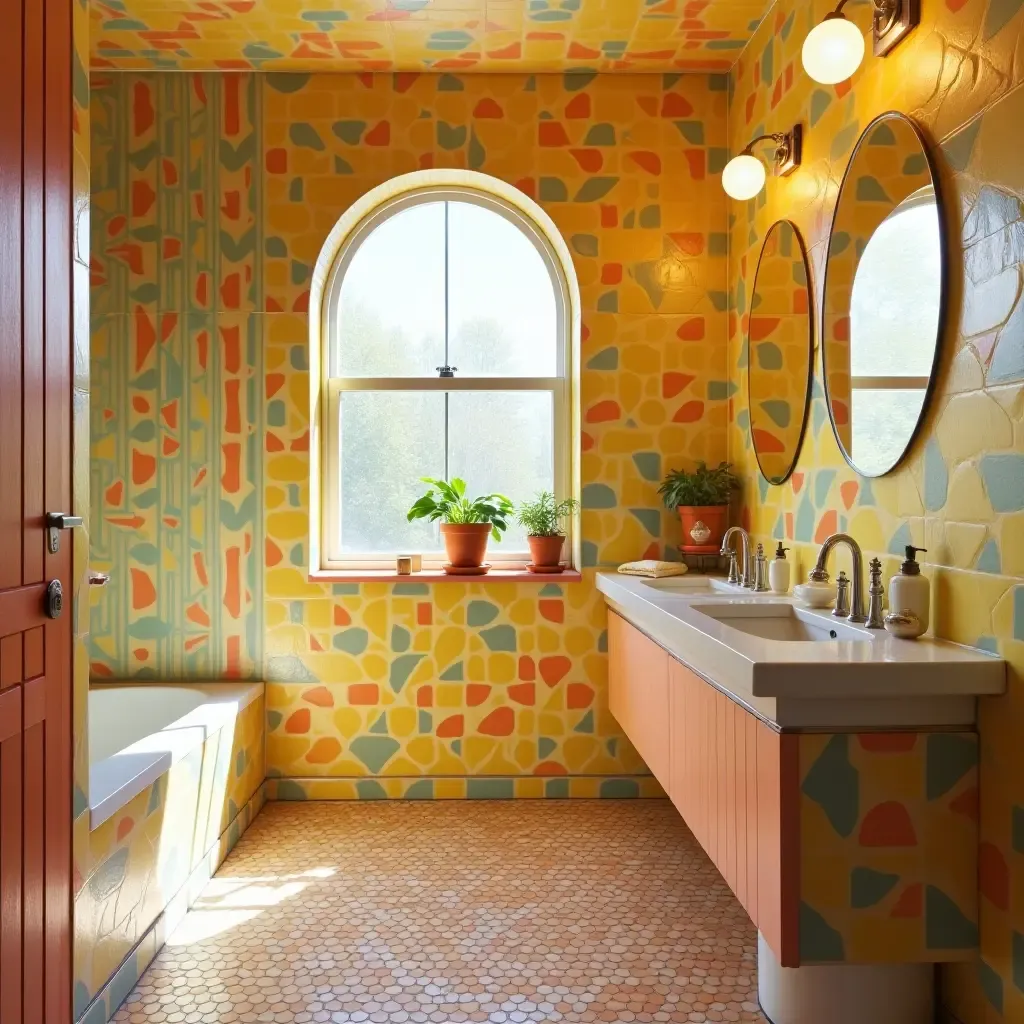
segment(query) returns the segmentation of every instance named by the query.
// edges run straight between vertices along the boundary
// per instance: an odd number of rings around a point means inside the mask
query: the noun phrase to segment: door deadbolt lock
[[[57,554],[60,549],[60,531],[83,526],[83,518],[62,513],[47,513],[46,522],[48,538],[48,549],[51,554]]]
[[[51,619],[56,619],[60,617],[63,609],[63,589],[60,580],[52,580],[47,587],[46,600],[46,614]]]

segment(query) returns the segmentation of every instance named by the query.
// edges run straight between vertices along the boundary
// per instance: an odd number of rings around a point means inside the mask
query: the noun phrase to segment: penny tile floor
[[[756,1000],[754,927],[669,803],[661,800],[603,801],[279,803],[266,806],[114,1018],[118,1024],[178,1024],[404,1022],[763,1022]]]

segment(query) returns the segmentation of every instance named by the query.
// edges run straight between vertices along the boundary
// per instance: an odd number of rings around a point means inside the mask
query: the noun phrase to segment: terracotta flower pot
[[[723,536],[728,524],[729,505],[718,505],[716,506],[678,506],[682,530],[681,546],[683,550],[720,548]],[[709,531],[705,537],[705,531]]]
[[[559,566],[565,538],[560,535],[554,536],[528,536],[527,539],[531,552],[533,566],[550,568]]]
[[[460,568],[472,568],[483,564],[491,528],[490,524],[485,523],[465,524],[451,524],[443,523],[440,527],[449,561],[452,566]]]

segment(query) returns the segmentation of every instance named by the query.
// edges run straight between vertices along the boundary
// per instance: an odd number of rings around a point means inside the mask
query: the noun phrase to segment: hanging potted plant
[[[553,573],[562,573],[565,567],[560,564],[565,537],[563,521],[579,512],[580,504],[576,499],[570,498],[557,502],[552,492],[540,492],[535,500],[522,502],[517,511],[518,522],[527,530],[527,540],[530,548],[532,560],[528,567],[532,572]]]
[[[694,472],[671,470],[659,489],[666,507],[678,510],[682,528],[682,551],[710,551],[719,549],[728,523],[729,502],[733,491],[739,489],[739,481],[731,471],[731,463],[723,462],[711,469],[701,460]]]
[[[489,536],[499,542],[514,510],[512,503],[503,495],[491,494],[471,499],[466,498],[466,483],[458,477],[448,481],[430,478],[421,478],[423,482],[430,484],[430,489],[416,501],[407,514],[407,520],[426,519],[430,521],[440,521],[440,528],[449,562],[443,569],[448,574],[483,575],[491,568],[483,562]]]

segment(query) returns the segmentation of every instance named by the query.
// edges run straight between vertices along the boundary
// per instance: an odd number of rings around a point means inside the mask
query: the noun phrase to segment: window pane
[[[858,264],[851,298],[851,371],[854,376],[930,376],[934,358],[941,302],[942,252],[938,207],[933,197],[932,201],[897,209],[873,233]]]
[[[557,318],[554,288],[542,256],[518,227],[492,210],[467,202],[450,202],[449,206],[450,316],[450,363],[458,367],[460,376],[554,376],[556,372]]]
[[[342,280],[332,363],[331,376],[437,376],[435,368],[444,363],[445,306],[444,287],[444,202],[418,204],[392,215],[372,231],[357,248]]]
[[[451,475],[463,477],[472,496],[495,492],[505,494],[516,504],[542,490],[554,490],[553,441],[553,396],[548,392],[452,392],[449,396],[449,461]],[[527,551],[525,532],[516,524],[512,524],[500,545],[495,546],[494,554]]]
[[[912,435],[923,406],[925,395],[925,389],[874,390],[870,389],[854,389],[852,393],[851,432],[851,457],[860,471],[872,476],[887,472],[902,455]]]
[[[419,477],[444,475],[444,395],[440,393],[386,392],[348,392],[341,396],[341,537],[343,553],[382,553],[390,555],[405,550],[413,552],[439,551],[439,537],[436,525],[418,521],[409,524],[406,519],[407,510],[426,489]]]

